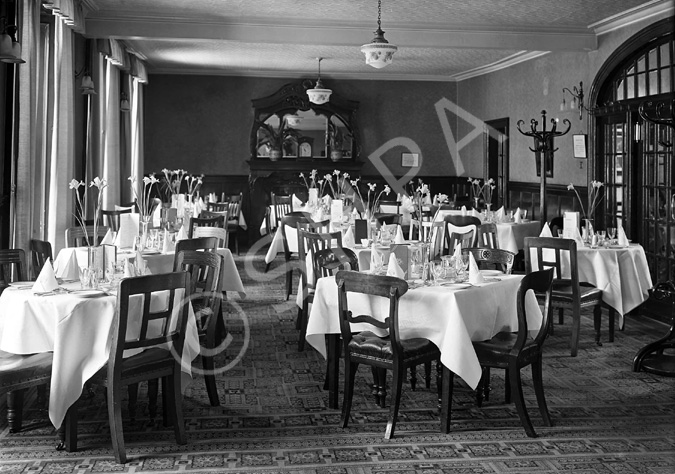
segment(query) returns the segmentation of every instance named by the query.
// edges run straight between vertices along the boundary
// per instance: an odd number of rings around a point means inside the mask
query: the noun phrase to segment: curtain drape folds
[[[130,73],[133,78],[138,82],[144,84],[148,84],[148,77],[146,69],[144,64],[139,58],[132,54],[130,57],[131,61],[130,68]]]
[[[83,6],[81,0],[41,0],[44,7],[51,10],[56,16],[61,18],[63,22],[76,32],[80,33],[84,33],[85,29],[85,16]]]

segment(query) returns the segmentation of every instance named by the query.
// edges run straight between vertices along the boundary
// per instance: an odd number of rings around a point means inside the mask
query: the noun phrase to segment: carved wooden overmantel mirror
[[[314,86],[312,80],[303,80],[294,83],[286,84],[270,96],[252,100],[254,116],[250,137],[251,158],[249,162],[252,177],[267,176],[272,172],[340,169],[345,171],[350,170],[359,170],[362,164],[359,159],[360,150],[355,116],[359,102],[345,99],[333,93],[327,103],[319,105],[309,102],[306,91]]]

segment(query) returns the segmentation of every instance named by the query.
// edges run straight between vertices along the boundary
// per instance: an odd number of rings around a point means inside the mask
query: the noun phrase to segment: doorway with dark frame
[[[509,118],[502,118],[485,122],[484,135],[485,144],[484,149],[484,167],[485,171],[484,176],[486,180],[492,178],[496,186],[496,192],[493,193],[492,198],[493,209],[498,208],[507,204],[509,173]]]

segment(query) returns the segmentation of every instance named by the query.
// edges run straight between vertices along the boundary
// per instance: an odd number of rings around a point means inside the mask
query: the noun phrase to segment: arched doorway
[[[611,226],[621,219],[630,239],[644,247],[653,281],[660,281],[675,278],[675,167],[672,144],[673,128],[644,121],[637,112],[640,104],[649,100],[672,100],[675,90],[673,17],[651,25],[629,39],[610,56],[598,73],[591,90],[591,103],[594,107],[590,130],[593,135],[589,175],[604,182],[606,186],[603,210],[599,215],[599,229]]]

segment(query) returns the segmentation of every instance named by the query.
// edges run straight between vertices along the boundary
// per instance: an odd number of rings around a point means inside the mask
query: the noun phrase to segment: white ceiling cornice
[[[602,35],[627,26],[637,22],[642,21],[657,16],[671,14],[675,11],[675,2],[672,0],[652,0],[644,4],[634,8],[612,16],[588,26],[598,35]]]
[[[550,53],[547,51],[524,51],[510,56],[494,63],[483,66],[454,75],[451,77],[456,81],[460,81],[479,76],[504,69],[523,62],[543,56]]]

